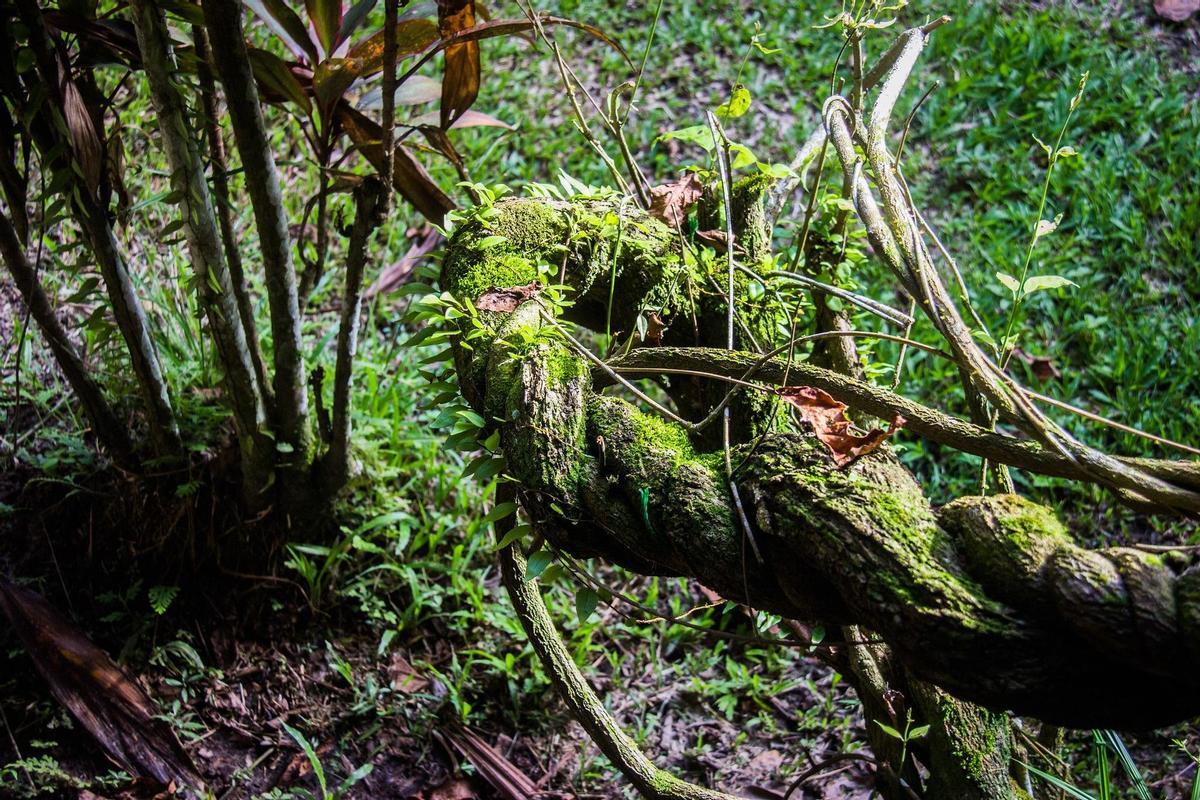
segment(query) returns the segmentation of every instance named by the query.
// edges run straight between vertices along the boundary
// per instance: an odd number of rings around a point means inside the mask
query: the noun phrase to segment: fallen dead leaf
[[[1183,22],[1200,10],[1200,0],[1155,0],[1154,7],[1157,14],[1166,19],[1176,22]]]
[[[829,449],[836,466],[844,468],[860,457],[870,453],[905,424],[904,417],[897,416],[886,431],[873,429],[861,436],[851,432],[851,422],[846,415],[847,406],[820,389],[808,386],[782,387],[778,393],[797,408],[803,420],[811,426],[816,437]]]
[[[150,777],[162,785],[188,787],[186,797],[197,791],[204,794],[204,785],[189,757],[168,725],[156,717],[157,709],[137,683],[79,630],[36,594],[0,578],[0,611],[7,617],[38,671],[48,683],[52,694],[96,740],[112,758],[133,775]]]
[[[516,310],[519,305],[540,293],[543,285],[538,281],[533,281],[523,286],[506,288],[493,287],[476,299],[474,304],[477,310],[510,313]]]
[[[643,341],[656,346],[662,346],[663,336],[667,327],[659,313],[651,311],[647,316],[647,329]]]
[[[1050,357],[1040,356],[1032,356],[1020,348],[1013,349],[1014,356],[1031,367],[1032,372],[1039,381],[1061,378],[1061,373]]]
[[[429,688],[430,680],[421,674],[398,652],[394,652],[388,668],[388,673],[391,685],[394,690],[407,694],[419,693]]]
[[[725,232],[718,230],[705,230],[695,232],[695,238],[707,245],[719,253],[726,253],[728,246],[727,237]]]
[[[649,211],[650,215],[674,227],[681,227],[686,219],[689,209],[699,201],[703,194],[702,186],[695,173],[688,172],[678,180],[651,189],[651,205]]]
[[[453,778],[433,789],[426,796],[428,800],[471,800],[478,795],[468,780],[460,778]]]
[[[539,794],[536,784],[515,765],[470,729],[458,722],[452,722],[441,729],[441,733],[454,749],[471,763],[479,774],[499,795],[507,800],[526,800]]]

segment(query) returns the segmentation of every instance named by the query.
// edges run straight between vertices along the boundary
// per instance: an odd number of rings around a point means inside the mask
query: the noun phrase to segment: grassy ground
[[[364,762],[376,767],[353,791],[363,796],[453,797],[452,791],[487,791],[470,765],[455,768],[450,720],[464,720],[532,777],[556,789],[620,797],[612,772],[552,698],[497,585],[482,513],[492,489],[459,479],[464,459],[441,448],[413,353],[400,347],[402,303],[376,307],[364,336],[356,422],[364,471],[339,531],[299,530],[281,581],[215,588],[166,572],[152,582],[180,590],[171,607],[158,614],[117,550],[81,561],[73,558],[125,529],[95,508],[121,509],[149,528],[162,523],[109,479],[87,479],[92,463],[35,347],[22,351],[26,389],[47,426],[17,447],[18,468],[5,478],[5,561],[17,574],[44,576],[42,590],[146,681],[210,778],[245,795],[297,796],[315,787],[312,771],[282,721],[316,741],[325,768],[340,780]],[[1200,444],[1200,278],[1200,146],[1200,48],[1196,23],[1167,30],[1134,6],[955,2],[914,6],[906,20],[949,12],[956,22],[938,32],[900,109],[908,109],[935,78],[941,82],[913,121],[908,175],[963,267],[976,307],[993,328],[1003,327],[1011,298],[994,273],[1019,271],[1045,172],[1036,141],[1056,135],[1081,71],[1090,70],[1088,90],[1065,141],[1083,153],[1054,174],[1047,217],[1063,212],[1062,227],[1036,251],[1034,273],[1068,276],[1078,287],[1041,294],[1028,305],[1020,330],[1022,349],[1052,359],[1062,378],[1031,382],[1044,392],[1184,442]],[[792,650],[727,645],[688,629],[623,617],[627,610],[604,607],[586,623],[574,620],[574,582],[562,578],[548,593],[571,646],[626,728],[666,767],[693,779],[778,793],[814,759],[864,746],[861,716],[841,681]],[[698,123],[740,74],[755,102],[733,132],[764,160],[787,161],[816,119],[839,43],[833,33],[812,28],[822,6],[773,1],[752,6],[665,2],[629,133],[644,169],[665,181],[702,154],[653,142],[660,133]],[[586,182],[605,182],[603,167],[580,142],[550,60],[521,43],[488,42],[479,108],[518,126],[516,133],[467,129],[458,138],[477,181],[555,181],[560,169]],[[77,792],[79,780],[103,796],[126,786],[105,764],[34,681],[12,640],[0,639],[6,665],[0,685],[13,742],[0,741],[0,794]],[[167,211],[151,203],[138,210],[128,232],[172,374],[189,426],[217,445],[223,416],[212,399],[216,382],[179,276],[187,271],[178,249],[153,242]],[[560,2],[552,11],[601,24],[640,60],[656,4]],[[1091,535],[1180,536],[1169,529],[1137,530],[1098,495],[1025,476],[1025,488],[1097,523]],[[1169,738],[1187,738],[1196,753],[1196,732],[1185,729],[1141,738],[1138,752],[1159,796],[1174,796],[1191,776]],[[618,56],[578,35],[561,33],[565,54],[598,97],[631,75]],[[970,490],[975,464],[908,439],[904,452],[940,497]],[[911,357],[902,391],[961,414],[956,377],[935,361]],[[641,581],[592,565],[647,604],[678,613],[707,602],[696,588],[674,581]],[[207,472],[181,493],[175,525],[211,526],[213,497],[202,490]],[[1085,441],[1130,453],[1160,454],[1144,441],[1062,417]],[[142,163],[156,163],[150,116],[132,106],[126,142]],[[868,773],[858,767],[817,784],[824,797],[864,797]],[[313,364],[330,364],[334,290],[329,313],[307,323]],[[698,610],[691,621],[747,632],[741,612],[720,607]],[[395,219],[381,263],[402,253],[406,220]],[[853,276],[861,291],[891,300],[882,274]],[[305,172],[288,167],[295,220],[304,201]],[[5,387],[12,389],[17,319],[5,338]],[[118,392],[128,375],[116,359],[107,363],[109,384]],[[132,191],[145,200],[161,189],[162,174]],[[765,55],[749,46],[756,30],[774,54]],[[103,353],[103,327],[84,334]],[[791,240],[787,218],[777,231],[781,247]],[[87,317],[86,297],[67,313]],[[496,3],[497,17],[516,10]]]

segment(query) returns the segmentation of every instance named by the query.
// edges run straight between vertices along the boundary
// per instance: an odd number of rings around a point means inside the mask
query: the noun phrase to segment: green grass
[[[1047,218],[1063,212],[1062,226],[1036,248],[1030,274],[1061,274],[1079,285],[1029,297],[1018,332],[1023,351],[1051,358],[1063,377],[1042,384],[1018,361],[1013,368],[1033,388],[1129,425],[1194,445],[1200,438],[1200,327],[1197,323],[1200,247],[1200,110],[1186,46],[1170,42],[1153,20],[1129,8],[1110,16],[1065,3],[1010,14],[1003,4],[958,2],[913,4],[905,14],[908,22],[947,12],[955,20],[935,34],[899,107],[900,118],[935,79],[941,84],[920,109],[909,137],[906,170],[916,193],[964,271],[975,305],[995,333],[1003,329],[1011,298],[994,273],[1020,273],[1044,175],[1046,161],[1033,137],[1053,141],[1082,71],[1090,71],[1090,83],[1065,141],[1083,154],[1059,165],[1050,188]],[[771,2],[736,6],[724,13],[667,3],[647,63],[647,78],[628,132],[644,168],[663,182],[702,155],[686,148],[674,159],[654,139],[659,133],[703,121],[703,111],[721,102],[740,66],[755,105],[733,130],[763,160],[787,160],[807,134],[829,89],[829,70],[840,43],[835,32],[812,27],[835,4]],[[516,134],[464,131],[460,138],[479,178],[492,181],[552,180],[560,169],[586,181],[607,182],[603,167],[577,136],[548,56],[523,44],[488,44],[479,107],[521,127]],[[561,2],[548,9],[612,30],[638,62],[656,5]],[[558,33],[566,55],[598,98],[632,73],[611,50],[575,34]],[[965,414],[956,373],[933,358],[913,353],[902,389],[910,396]],[[974,489],[975,462],[912,442],[908,454],[941,499]],[[1055,412],[1071,432],[1092,445],[1130,454],[1174,456],[1144,440]],[[879,269],[854,276],[861,290],[891,301],[893,285]],[[1019,479],[1025,488],[1061,498],[1062,484],[1030,475]],[[757,25],[765,45],[780,51],[766,56],[749,49]],[[784,219],[777,231],[777,248],[790,242],[791,220]],[[877,34],[868,51],[879,53],[893,33]],[[1083,489],[1079,505],[1091,505],[1100,496]],[[892,348],[878,347],[878,358],[894,359]],[[918,326],[917,337],[933,341],[930,330]]]

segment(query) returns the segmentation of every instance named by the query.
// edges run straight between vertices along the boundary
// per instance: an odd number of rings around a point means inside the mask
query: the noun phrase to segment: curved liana
[[[680,257],[677,232],[640,212],[605,199],[544,200],[503,199],[459,226],[451,240],[442,275],[444,287],[465,306],[498,289],[525,289],[510,306],[471,314],[455,341],[455,360],[463,395],[499,429],[508,472],[519,483],[527,512],[558,548],[581,556],[599,555],[645,574],[691,576],[731,599],[792,618],[865,626],[883,639],[911,674],[966,700],[1074,727],[1148,728],[1169,724],[1200,714],[1200,566],[1181,554],[1153,554],[1130,548],[1086,549],[1075,544],[1052,510],[1014,495],[963,497],[937,510],[886,445],[840,469],[827,447],[774,411],[775,395],[749,388],[739,390],[731,464],[746,523],[742,523],[726,478],[724,453],[703,431],[600,392],[631,364],[639,377],[664,368],[663,386],[683,413],[698,384],[727,386],[715,380],[670,372],[674,366],[720,376],[745,375],[758,363],[762,380],[780,377],[780,359],[767,363],[758,354],[716,349],[723,334],[724,301],[701,262]],[[559,318],[601,330],[630,331],[647,308],[660,309],[671,322],[659,348],[639,348],[600,367],[562,329]],[[768,303],[740,307],[739,347],[775,323]],[[529,283],[557,279],[572,288],[569,308],[528,290]],[[1069,468],[1027,444],[1017,448],[1030,467]],[[850,381],[854,390],[886,404],[888,397]],[[748,558],[745,538],[752,535],[763,559]],[[1186,462],[1175,470],[1184,485],[1195,479]],[[822,375],[806,367],[793,380]],[[954,434],[971,439],[970,425]],[[824,388],[838,397],[836,380]]]

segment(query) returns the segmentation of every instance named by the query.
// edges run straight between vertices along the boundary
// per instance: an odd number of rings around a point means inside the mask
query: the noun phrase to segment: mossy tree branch
[[[563,343],[528,335],[540,329],[545,310],[536,298],[512,313],[494,316],[495,340],[459,361],[461,382],[487,417],[498,419],[510,471],[529,492],[531,513],[559,530],[554,544],[582,556],[599,554],[644,573],[693,576],[729,598],[795,618],[864,625],[881,635],[912,674],[964,699],[1076,726],[1147,727],[1186,718],[1200,710],[1200,567],[1121,548],[1092,551],[1074,545],[1050,510],[1013,496],[963,498],[935,512],[909,473],[885,450],[841,470],[814,438],[785,432],[767,434],[756,449],[745,446],[735,452],[738,485],[766,561],[760,566],[740,559],[740,533],[716,453],[689,439],[686,429],[594,391],[587,363]],[[468,228],[451,242],[446,279],[449,290],[470,301],[492,285],[523,285],[530,275],[497,272],[515,265],[511,247],[477,249],[482,237]],[[622,274],[635,293],[654,293],[653,280],[628,262]],[[684,268],[661,251],[657,260],[639,256],[662,279]],[[588,276],[595,267],[568,260],[567,276]],[[1171,704],[1164,704],[1156,687],[1167,679],[1176,687]],[[1093,698],[1118,681],[1124,690],[1100,705]],[[627,294],[615,301],[630,309],[644,304]],[[544,215],[566,213],[554,204],[542,208]],[[600,247],[580,245],[581,258]],[[577,311],[589,302],[585,284]]]

